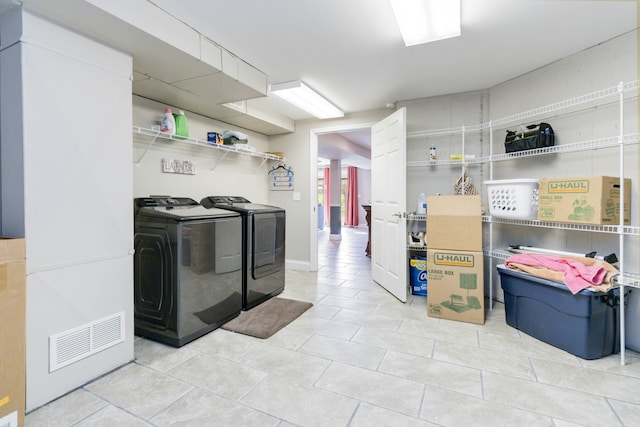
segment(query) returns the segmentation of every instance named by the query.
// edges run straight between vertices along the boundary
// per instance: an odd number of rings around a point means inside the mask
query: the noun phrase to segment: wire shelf
[[[544,106],[533,109],[490,121],[485,123],[473,125],[466,125],[455,127],[438,129],[407,132],[407,138],[426,138],[436,136],[442,136],[463,134],[467,132],[477,132],[487,130],[493,127],[498,127],[514,123],[520,123],[532,118],[546,115],[555,112],[597,101],[606,100],[622,93],[629,94],[637,96],[639,84],[639,80],[629,81],[618,85]]]
[[[213,144],[210,142],[194,138],[171,135],[154,130],[136,126],[132,126],[133,134],[141,135],[152,139],[149,144],[136,163],[139,164],[145,156],[147,151],[155,142],[158,138],[202,147],[210,149],[218,150],[226,154],[230,153],[234,153],[256,157],[266,160],[283,161],[284,159],[276,155],[249,150],[245,148],[241,148],[241,145],[231,145]]]
[[[559,229],[577,231],[593,232],[614,234],[632,236],[640,236],[640,227],[623,225],[604,225],[590,224],[568,223],[534,220],[511,219],[503,218],[498,218],[490,216],[483,216],[482,221],[488,223],[496,223],[512,225],[540,227],[541,228]]]
[[[457,160],[413,161],[407,162],[407,167],[411,168],[433,166],[451,166],[467,164],[473,164],[488,163],[494,161],[504,161],[562,153],[567,153],[600,149],[620,147],[620,136],[612,136],[603,138],[541,148],[508,153],[503,153],[490,156],[485,156],[462,160]],[[640,143],[639,133],[625,134],[622,140],[622,145],[632,145]]]

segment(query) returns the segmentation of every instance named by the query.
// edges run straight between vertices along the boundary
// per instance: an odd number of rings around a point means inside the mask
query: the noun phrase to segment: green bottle
[[[178,114],[174,114],[176,134],[175,132],[176,136],[188,137],[189,135],[188,128],[187,119],[183,110],[179,110]]]

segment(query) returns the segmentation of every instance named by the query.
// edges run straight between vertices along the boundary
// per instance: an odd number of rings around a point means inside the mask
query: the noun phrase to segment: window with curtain
[[[359,214],[358,192],[357,173],[357,168],[353,166],[349,166],[347,170],[347,178],[345,210],[345,220],[344,224],[347,226],[358,226],[359,222],[358,220]]]

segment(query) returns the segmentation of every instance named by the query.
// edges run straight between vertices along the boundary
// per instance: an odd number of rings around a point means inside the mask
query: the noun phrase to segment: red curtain
[[[358,194],[357,175],[357,168],[353,166],[348,166],[347,183],[346,206],[345,221],[345,225],[350,226],[358,226],[359,222],[358,218],[359,214]]]
[[[324,221],[325,225],[330,225],[330,168],[324,168],[324,210],[325,214],[324,217]]]

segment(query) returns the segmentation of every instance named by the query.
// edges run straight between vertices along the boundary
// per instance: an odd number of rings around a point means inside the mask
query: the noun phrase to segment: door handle
[[[391,216],[397,216],[395,217],[402,218],[403,216],[403,212],[399,212],[395,213]]]

